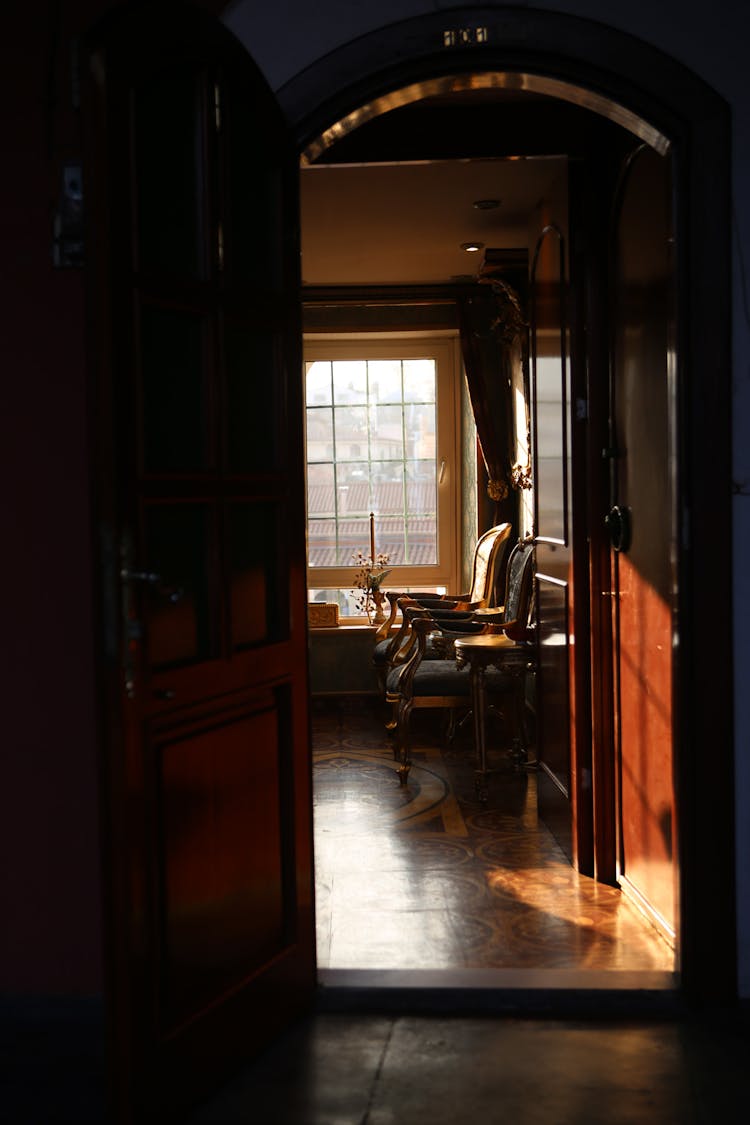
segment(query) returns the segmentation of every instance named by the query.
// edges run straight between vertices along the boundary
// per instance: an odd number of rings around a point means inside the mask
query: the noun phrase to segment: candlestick
[[[370,556],[373,567],[375,563],[375,538],[374,517],[374,513],[370,512],[370,546],[371,552]]]

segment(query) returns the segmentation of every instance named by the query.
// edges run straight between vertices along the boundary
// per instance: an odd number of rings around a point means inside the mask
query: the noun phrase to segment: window
[[[458,344],[456,334],[388,337],[316,338],[305,343],[306,419],[309,584],[311,600],[337,600],[344,615],[356,614],[352,592],[356,553],[370,554],[372,512],[376,554],[387,554],[392,573],[384,585],[403,589],[455,587],[457,549],[454,530],[457,525],[456,486]]]

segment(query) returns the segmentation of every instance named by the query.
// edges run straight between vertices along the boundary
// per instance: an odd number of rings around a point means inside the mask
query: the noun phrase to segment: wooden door
[[[274,99],[248,56],[217,23],[189,8],[142,5],[104,24],[91,46],[88,97],[91,221],[95,455],[98,483],[95,501],[101,559],[102,725],[104,748],[105,881],[109,890],[109,949],[114,1098],[119,1121],[169,1121],[310,1004],[314,986],[314,928],[306,645],[306,610],[296,158]]]
[[[583,438],[577,433],[586,420],[576,405],[580,400],[583,371],[576,343],[575,310],[570,278],[567,231],[575,210],[575,194],[566,190],[541,204],[530,271],[530,361],[535,499],[536,599],[538,643],[537,713],[538,811],[572,862],[583,872],[593,873],[591,779],[587,662],[588,638],[585,541],[578,530],[583,508],[577,502]],[[584,590],[577,599],[576,588]]]
[[[643,145],[629,160],[622,178],[616,212],[612,262],[614,339],[610,405],[612,571],[616,717],[615,726],[619,784],[619,880],[673,941],[677,922],[676,879],[677,848],[674,800],[672,721],[672,663],[676,634],[676,496],[674,428],[674,322],[670,159]]]

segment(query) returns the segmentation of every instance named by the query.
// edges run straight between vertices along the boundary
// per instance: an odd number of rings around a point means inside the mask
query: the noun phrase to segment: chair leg
[[[514,693],[515,713],[515,722],[517,735],[513,740],[510,755],[516,771],[527,770],[533,770],[537,768],[537,759],[530,759],[528,753],[529,737],[525,698],[525,683],[523,677],[519,677]]]
[[[398,709],[399,705],[398,701],[391,701],[391,717],[386,723],[386,729],[390,734],[396,729],[398,720]]]
[[[457,715],[457,708],[451,707],[448,713],[448,718],[446,722],[445,735],[445,739],[446,745],[450,746],[458,733],[470,719],[472,714],[471,709],[467,710],[458,720]]]
[[[409,700],[403,700],[399,702],[397,722],[395,757],[399,764],[397,770],[400,786],[406,786],[411,765],[410,754],[410,717],[413,703]]]
[[[454,708],[450,708],[447,713],[447,716],[445,726],[444,741],[447,746],[451,745],[455,737],[457,727],[456,720],[456,713]]]

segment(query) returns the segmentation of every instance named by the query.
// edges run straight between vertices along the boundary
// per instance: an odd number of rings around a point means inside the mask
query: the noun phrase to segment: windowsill
[[[358,619],[351,619],[341,618],[338,625],[324,626],[311,626],[310,631],[316,634],[335,634],[344,632],[377,631],[379,625],[371,624],[366,621],[362,621]]]

